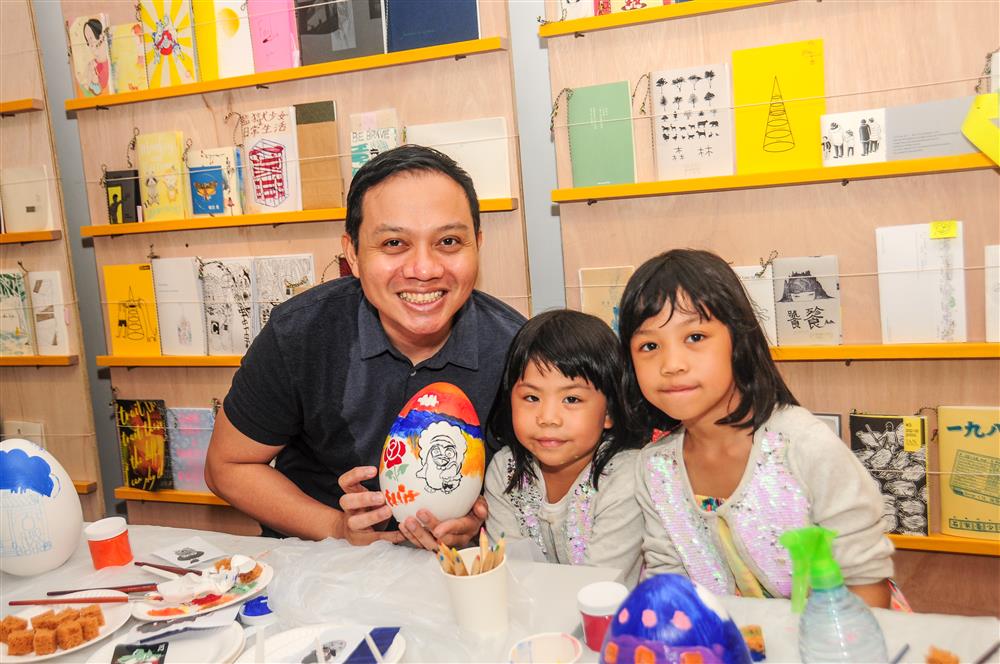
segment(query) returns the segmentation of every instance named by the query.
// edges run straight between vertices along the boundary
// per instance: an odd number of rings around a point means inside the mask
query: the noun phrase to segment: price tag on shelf
[[[930,227],[930,239],[945,239],[956,238],[958,235],[958,222],[954,220],[940,221],[931,222]]]

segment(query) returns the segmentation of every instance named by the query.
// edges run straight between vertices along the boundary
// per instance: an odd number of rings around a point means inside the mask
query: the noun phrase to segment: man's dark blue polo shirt
[[[484,427],[500,382],[509,342],[525,320],[518,312],[493,297],[475,290],[457,314],[448,341],[434,356],[415,366],[390,344],[376,312],[364,296],[358,279],[347,277],[319,285],[276,308],[244,358],[224,402],[225,415],[240,432],[259,443],[285,447],[278,453],[276,467],[309,496],[339,510],[339,475],[355,467],[378,464],[383,442],[396,416],[411,396],[430,383],[445,381],[459,386],[470,398]],[[368,487],[377,491],[377,480]]]

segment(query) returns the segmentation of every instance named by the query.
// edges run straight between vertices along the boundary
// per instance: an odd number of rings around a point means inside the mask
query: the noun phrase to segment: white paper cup
[[[508,581],[507,560],[506,555],[499,565],[486,573],[467,576],[456,576],[439,569],[445,580],[458,627],[472,632],[492,634],[504,632],[508,629]],[[476,557],[481,550],[477,547],[464,549],[459,552],[467,569],[471,570]]]
[[[576,638],[568,634],[560,632],[536,634],[520,641],[512,647],[509,653],[509,664],[571,664],[577,662],[582,654],[582,646]]]
[[[617,582],[596,582],[583,587],[578,593],[577,598],[578,608],[580,612],[584,636],[588,648],[596,652],[600,650],[607,630],[614,614],[629,594],[627,587]]]

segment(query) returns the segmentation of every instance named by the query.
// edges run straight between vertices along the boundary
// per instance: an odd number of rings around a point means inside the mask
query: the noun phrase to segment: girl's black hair
[[[514,386],[524,375],[530,362],[543,369],[555,369],[570,379],[583,378],[605,396],[613,427],[605,431],[595,451],[589,479],[596,490],[601,473],[614,455],[624,449],[641,447],[642,440],[633,430],[623,399],[623,373],[625,362],[617,339],[611,329],[598,317],[571,310],[555,310],[542,313],[529,320],[514,337],[509,348],[499,391],[489,419],[489,430],[501,445],[507,445],[512,452],[515,468],[505,492],[509,492],[520,486],[526,477],[536,478],[530,464],[531,454],[517,439],[513,429],[511,397]]]
[[[619,330],[621,345],[627,361],[625,375],[626,403],[631,405],[631,416],[646,441],[654,428],[670,431],[680,423],[656,408],[645,399],[638,384],[631,358],[630,342],[635,333],[646,320],[657,315],[669,303],[672,315],[677,311],[698,315],[703,320],[715,319],[726,325],[732,338],[732,372],[741,399],[732,413],[715,423],[757,431],[767,420],[776,406],[799,404],[783,380],[770,354],[768,344],[740,278],[722,258],[708,251],[688,249],[674,249],[648,260],[632,276],[625,287],[620,306]]]

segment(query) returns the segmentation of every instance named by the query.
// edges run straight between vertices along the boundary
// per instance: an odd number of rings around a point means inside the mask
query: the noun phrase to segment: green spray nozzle
[[[843,579],[839,566],[832,554],[832,543],[836,536],[836,532],[817,526],[812,526],[784,532],[778,540],[791,554],[793,579],[791,600],[793,613],[801,613],[804,608],[808,589],[832,589],[843,585]]]

